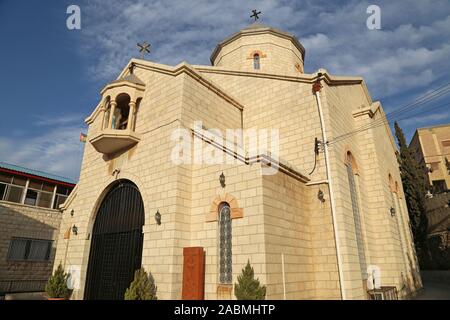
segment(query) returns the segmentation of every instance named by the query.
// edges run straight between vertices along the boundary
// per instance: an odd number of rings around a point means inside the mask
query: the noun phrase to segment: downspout
[[[322,87],[320,81],[323,73],[319,72],[317,74],[317,80],[313,86],[313,91],[316,98],[318,109],[321,127],[324,151],[325,158],[325,162],[328,185],[330,197],[330,201],[335,242],[336,246],[336,254],[337,258],[338,268],[340,287],[341,296],[342,300],[346,300],[346,296],[345,292],[343,270],[341,253],[340,246],[340,242],[337,218],[336,215],[336,205],[334,195],[333,185],[332,181],[331,166],[329,156],[327,134],[323,113],[320,95],[320,91]]]

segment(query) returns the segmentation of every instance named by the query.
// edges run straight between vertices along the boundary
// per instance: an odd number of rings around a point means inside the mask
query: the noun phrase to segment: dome
[[[213,66],[224,67],[245,71],[250,71],[255,70],[256,64],[251,61],[256,55],[259,60],[260,67],[258,71],[270,73],[280,73],[303,72],[305,53],[305,49],[296,37],[291,34],[258,22],[255,22],[250,25],[242,29],[220,42],[216,47],[212,54],[210,59]]]

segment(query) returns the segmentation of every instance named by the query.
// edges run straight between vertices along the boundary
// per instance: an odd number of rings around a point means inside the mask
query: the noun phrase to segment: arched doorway
[[[85,299],[118,300],[124,298],[124,294],[133,279],[135,270],[141,267],[143,236],[142,229],[145,217],[142,197],[137,187],[129,181],[119,181],[107,194],[99,207],[93,229],[85,289]]]

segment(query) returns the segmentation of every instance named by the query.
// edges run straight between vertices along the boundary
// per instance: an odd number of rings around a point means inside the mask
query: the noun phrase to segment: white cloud
[[[116,0],[109,1],[91,0],[82,9],[86,17],[83,29],[83,50],[87,48],[86,55],[94,57],[91,71],[97,79],[105,82],[115,77],[131,57],[139,57],[135,42],[147,40],[152,43],[152,53],[148,56],[150,60],[173,65],[185,60],[193,64],[209,64],[209,57],[215,45],[227,36],[252,22],[249,17],[251,9],[257,8],[262,11],[261,21],[296,34],[306,49],[306,70],[312,72],[322,67],[338,75],[359,75],[365,78],[374,97],[378,99],[410,89],[423,87],[449,73],[450,69],[447,59],[450,54],[450,2],[446,0],[401,1],[378,1],[382,15],[382,30],[372,31],[366,28],[366,8],[372,2],[354,0],[336,3],[317,1],[304,1],[300,4],[293,0],[272,0],[243,2],[239,0],[231,0],[226,2],[202,1],[163,0],[146,1]]]
[[[42,125],[51,125],[51,128],[33,137],[20,136],[0,137],[0,153],[2,156],[1,161],[51,173],[77,180],[79,176],[79,172],[83,153],[83,146],[79,141],[80,132],[84,129],[78,125],[68,123],[63,121],[58,123],[58,119],[69,120],[59,117],[52,119],[47,119]]]
[[[68,114],[66,115],[62,115],[55,117],[50,117],[41,115],[37,115],[33,117],[37,120],[33,123],[38,126],[53,126],[58,125],[60,126],[70,124],[82,123],[83,119],[83,115],[73,114]]]

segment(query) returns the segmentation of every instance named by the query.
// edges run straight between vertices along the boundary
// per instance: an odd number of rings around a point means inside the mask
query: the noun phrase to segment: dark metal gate
[[[130,182],[121,182],[108,192],[98,211],[92,234],[91,245],[85,289],[85,299],[117,300],[124,299],[124,294],[134,277],[134,272],[141,267],[142,250],[143,240],[142,228],[145,218],[143,202],[139,191],[135,185]]]

